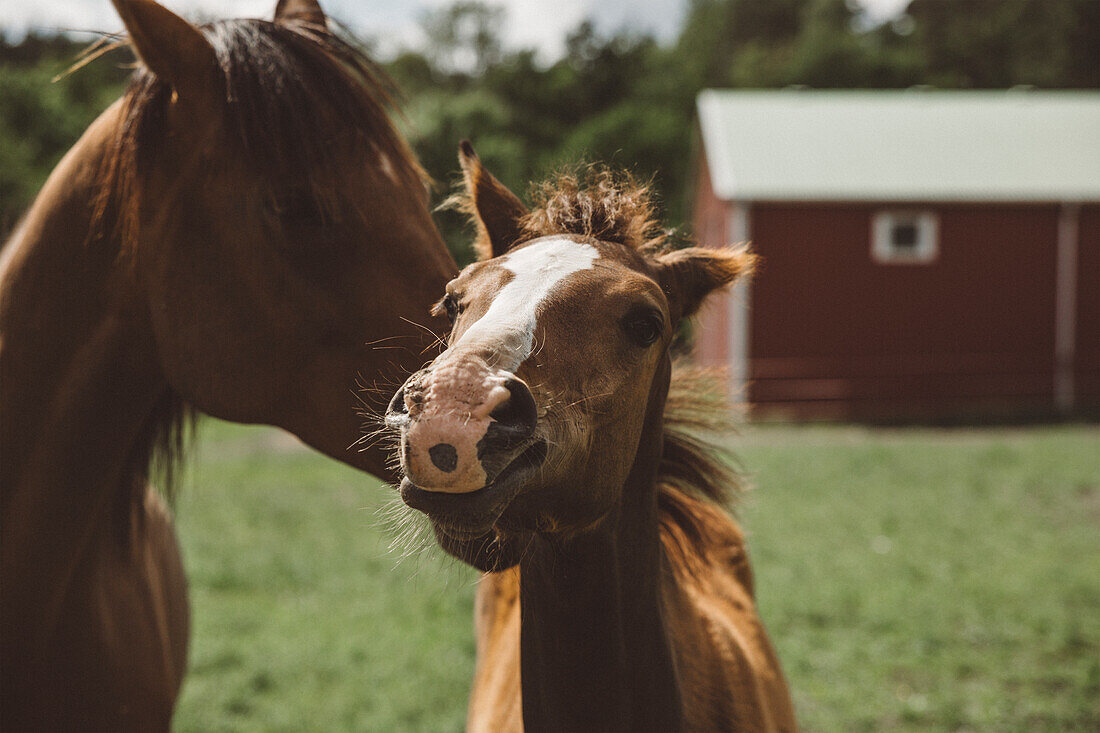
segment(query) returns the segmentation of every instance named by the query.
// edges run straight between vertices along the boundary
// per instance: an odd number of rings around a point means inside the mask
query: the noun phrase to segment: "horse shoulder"
[[[502,572],[485,574],[479,582],[475,602],[475,634],[477,646],[477,660],[467,719],[468,733],[522,731],[522,699],[520,683],[520,628],[519,569],[516,567]]]
[[[64,599],[47,641],[18,647],[13,653],[17,664],[5,672],[3,728],[17,730],[170,730],[173,708],[181,685],[186,663],[189,619],[185,578],[169,511],[158,494],[142,484],[143,497],[127,507],[130,528],[124,541],[115,531],[118,523],[106,523],[89,539],[89,549],[78,558],[64,591]],[[4,642],[15,644],[23,641],[10,637]]]

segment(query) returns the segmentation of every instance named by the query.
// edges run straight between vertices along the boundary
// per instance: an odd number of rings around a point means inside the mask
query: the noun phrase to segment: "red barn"
[[[745,397],[757,416],[871,419],[922,419],[1100,413],[1100,94],[1089,92],[880,92],[783,91],[704,91],[697,99],[701,138],[694,203],[694,234],[707,246],[750,240],[764,261],[754,280],[708,308],[701,318],[696,350],[701,363],[729,365],[733,391]]]

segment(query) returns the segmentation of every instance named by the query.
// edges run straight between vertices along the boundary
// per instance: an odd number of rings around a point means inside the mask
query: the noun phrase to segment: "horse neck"
[[[656,380],[636,458],[625,484],[619,506],[595,528],[566,541],[553,543],[538,538],[521,563],[521,676],[524,730],[678,730],[682,727],[681,696],[674,669],[671,648],[662,615],[661,580],[666,570],[659,542],[656,475],[661,453],[663,408],[668,386],[667,364]]]
[[[81,556],[81,549],[111,510],[120,491],[133,492],[131,454],[166,386],[158,370],[150,332],[133,290],[119,272],[117,242],[86,243],[99,164],[118,122],[119,105],[113,106],[94,123],[53,172],[14,236],[5,246],[0,264],[0,456],[4,542],[2,548],[5,617],[14,606],[13,593],[38,593],[43,597],[24,600],[46,618],[64,591],[64,578]],[[25,576],[37,578],[37,582],[23,582]]]

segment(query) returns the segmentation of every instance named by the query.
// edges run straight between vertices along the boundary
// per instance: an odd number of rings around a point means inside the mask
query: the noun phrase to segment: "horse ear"
[[[746,247],[718,249],[692,247],[667,253],[658,257],[659,269],[658,278],[670,302],[670,306],[678,319],[693,315],[709,293],[733,282],[736,278],[751,274],[757,259]]]
[[[528,211],[518,197],[509,190],[485,169],[469,141],[464,139],[460,144],[459,160],[463,173],[472,216],[477,223],[479,234],[475,247],[480,261],[502,255],[522,238],[523,232],[521,221]]]
[[[326,26],[327,22],[326,15],[316,0],[278,0],[273,18],[276,23],[285,24],[289,22],[299,22],[321,26]]]
[[[125,25],[135,52],[144,65],[155,75],[169,84],[181,99],[192,101],[206,101],[216,93],[218,64],[214,49],[197,28],[184,19],[151,0],[111,0]]]

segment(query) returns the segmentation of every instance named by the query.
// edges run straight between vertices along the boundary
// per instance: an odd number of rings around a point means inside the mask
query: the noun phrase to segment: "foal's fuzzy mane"
[[[220,107],[203,111],[220,119],[221,149],[239,159],[266,196],[277,198],[289,184],[294,194],[309,197],[318,210],[330,215],[339,209],[341,173],[347,163],[340,150],[332,144],[330,131],[355,131],[357,147],[372,147],[390,161],[393,174],[405,195],[426,197],[426,175],[388,115],[393,106],[387,77],[361,51],[318,24],[237,19],[212,22],[199,27],[215,51],[224,92]],[[88,246],[118,240],[122,257],[134,258],[140,242],[139,215],[142,205],[142,177],[154,164],[167,127],[172,88],[139,65],[122,100],[122,119],[100,162]],[[153,414],[131,459],[136,486],[158,465],[168,494],[193,418],[192,410],[175,394],[167,393]],[[89,48],[87,61],[127,42],[122,41]]]
[[[661,227],[657,218],[653,192],[648,184],[640,183],[630,172],[613,170],[599,165],[589,165],[577,171],[564,171],[531,189],[534,206],[521,222],[522,230],[532,238],[560,234],[575,234],[588,236],[601,241],[619,243],[640,251],[660,251],[666,244],[669,234]]]
[[[662,543],[675,570],[693,572],[712,552],[739,541],[740,536],[728,512],[743,490],[743,481],[729,462],[730,455],[721,442],[735,431],[735,422],[724,390],[722,372],[677,362],[674,366],[664,416],[664,442],[657,478],[659,519]]]

